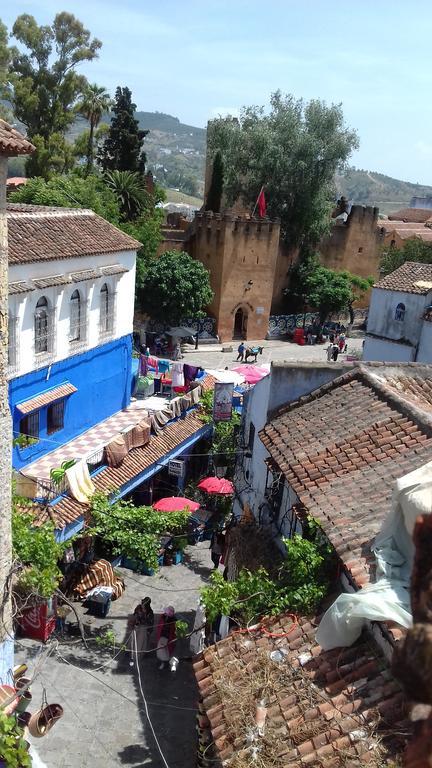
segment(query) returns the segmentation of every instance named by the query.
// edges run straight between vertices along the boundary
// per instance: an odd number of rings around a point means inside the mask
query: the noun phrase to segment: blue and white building
[[[8,206],[9,264],[9,392],[14,434],[13,467],[20,470],[129,404],[131,395],[131,371],[136,251],[140,244],[89,210],[51,208],[13,204]]]

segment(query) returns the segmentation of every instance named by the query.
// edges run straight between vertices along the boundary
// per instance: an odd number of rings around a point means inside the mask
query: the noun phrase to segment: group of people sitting
[[[134,655],[138,664],[141,658],[145,658],[155,651],[159,664],[160,671],[168,664],[174,672],[178,662],[174,655],[176,644],[176,616],[173,606],[167,606],[163,611],[156,626],[155,619],[151,604],[151,598],[147,596],[136,607],[133,614],[128,623],[129,637],[128,645],[130,652],[130,666],[134,666]],[[156,627],[156,643],[152,646],[152,635]]]

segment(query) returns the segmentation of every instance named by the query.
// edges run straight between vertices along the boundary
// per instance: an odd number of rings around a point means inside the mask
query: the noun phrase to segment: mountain
[[[378,173],[353,168],[349,168],[344,174],[336,177],[336,186],[339,195],[343,195],[354,203],[378,206],[381,214],[385,215],[400,208],[409,207],[410,201],[413,196],[423,196],[432,195],[432,186],[421,185],[403,181]]]

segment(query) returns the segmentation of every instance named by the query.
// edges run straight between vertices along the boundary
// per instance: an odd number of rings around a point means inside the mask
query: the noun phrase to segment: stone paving
[[[246,346],[263,346],[263,353],[257,357],[257,364],[269,363],[273,361],[302,362],[326,362],[326,345],[310,345],[300,346],[292,342],[279,340],[270,340],[257,342],[248,341]],[[232,346],[232,352],[222,352],[221,345],[201,345],[199,350],[195,350],[191,345],[186,345],[183,361],[192,365],[199,365],[208,369],[224,369],[227,365],[230,369],[241,364],[236,362],[239,341],[234,341],[222,346],[228,347]],[[352,352],[362,352],[363,338],[348,338],[348,355]],[[344,360],[347,355],[341,355],[339,359]]]
[[[120,766],[163,768],[164,764],[150,729],[139,687],[136,666],[129,666],[129,654],[122,650],[114,660],[108,651],[97,646],[92,638],[87,651],[79,638],[68,638],[50,640],[46,647],[27,639],[18,639],[16,647],[16,664],[26,661],[31,673],[39,663],[39,672],[32,686],[33,704],[30,711],[35,711],[40,704],[44,687],[49,702],[62,704],[65,711],[63,718],[45,738],[29,739],[47,768],[112,768]],[[169,768],[191,768],[195,765],[196,747],[195,723],[197,694],[187,638],[177,643],[176,655],[181,659],[175,675],[167,669],[159,672],[154,652],[141,659],[140,665],[142,684],[153,726]],[[192,629],[199,588],[207,582],[212,568],[208,541],[186,549],[186,564],[162,568],[152,577],[135,574],[128,570],[118,569],[125,578],[127,587],[123,596],[113,603],[106,619],[91,617],[81,605],[76,603],[86,628],[86,634],[93,635],[102,627],[113,629],[120,644],[125,640],[127,617],[145,594],[152,598],[152,607],[157,615],[169,603],[175,607],[178,618],[187,621]]]

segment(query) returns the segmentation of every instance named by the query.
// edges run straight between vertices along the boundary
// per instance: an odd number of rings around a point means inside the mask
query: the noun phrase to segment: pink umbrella
[[[211,476],[201,480],[197,487],[202,490],[211,495],[232,495],[234,491],[233,483],[225,478],[220,478]]]
[[[158,511],[165,512],[171,512],[182,511],[187,508],[190,512],[194,512],[199,509],[200,505],[199,503],[193,501],[183,497],[176,497],[165,497],[153,504],[153,508]]]
[[[248,384],[255,384],[263,378],[269,374],[269,369],[264,366],[253,365],[245,364],[247,365],[238,366],[233,368],[234,371],[242,374]]]

